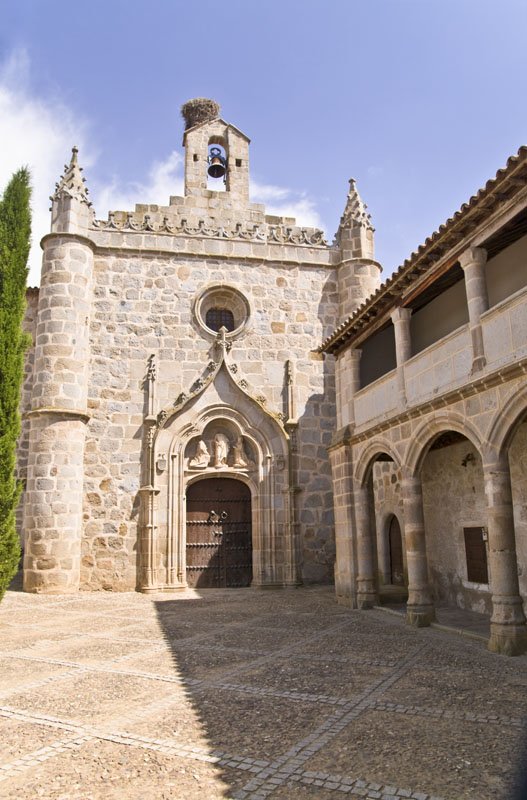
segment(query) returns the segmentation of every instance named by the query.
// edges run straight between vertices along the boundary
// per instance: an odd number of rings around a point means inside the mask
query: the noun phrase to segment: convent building
[[[28,355],[23,397],[23,428],[19,446],[19,473],[26,483],[20,513],[24,545],[24,589],[35,592],[98,590],[160,592],[192,587],[287,587],[335,580],[337,600],[353,608],[370,608],[387,596],[407,600],[407,620],[416,626],[431,624],[438,602],[491,614],[491,650],[518,653],[527,646],[523,601],[527,593],[527,150],[522,148],[488,184],[430,237],[383,285],[374,255],[374,230],[353,180],[334,242],[327,243],[321,230],[297,226],[295,219],[272,216],[249,199],[249,138],[220,117],[218,104],[199,98],[184,105],[185,195],[169,197],[167,205],[142,205],[98,219],[90,201],[75,149],[52,198],[51,231],[44,239],[41,288],[29,290],[26,324],[34,343]]]

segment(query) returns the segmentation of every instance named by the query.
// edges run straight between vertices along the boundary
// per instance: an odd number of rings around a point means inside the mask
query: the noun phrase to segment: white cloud
[[[288,188],[271,185],[261,184],[256,181],[251,181],[250,192],[252,202],[262,203],[266,204],[266,213],[279,216],[295,217],[298,225],[309,227],[324,228],[324,224],[316,207],[315,201],[304,192],[299,192]]]
[[[114,176],[109,184],[98,186],[94,184],[92,195],[97,213],[97,216],[105,218],[108,211],[123,210],[134,210],[135,203],[167,205],[171,195],[183,195],[183,156],[174,150],[164,161],[155,162],[150,169],[146,182],[121,182],[118,177]]]
[[[32,95],[29,86],[29,60],[25,50],[17,50],[0,67],[0,141],[2,145],[2,158],[0,162],[0,192],[4,189],[12,174],[23,165],[30,168],[33,190],[32,199],[33,219],[32,246],[29,263],[30,269],[29,286],[39,283],[41,262],[40,238],[49,230],[49,197],[60,174],[73,145],[77,144],[82,150],[84,164],[90,164],[90,158],[85,146],[86,124],[77,118],[61,101],[54,99],[42,100]]]

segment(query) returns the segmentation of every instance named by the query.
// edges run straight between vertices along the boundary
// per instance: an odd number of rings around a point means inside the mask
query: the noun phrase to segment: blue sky
[[[355,177],[376,226],[376,253],[386,276],[471,195],[527,140],[526,65],[527,4],[522,0],[246,0],[183,2],[179,0],[93,0],[81,4],[56,0],[19,0],[3,4],[0,37],[0,185],[23,163],[31,165],[34,183],[34,238],[36,243],[49,227],[48,198],[74,143],[78,145],[98,217],[106,218],[109,208],[131,208],[135,202],[167,202],[169,194],[181,193],[181,104],[193,96],[210,96],[222,104],[222,116],[251,136],[251,170],[254,200],[265,201],[273,212],[295,213],[301,223],[322,225],[331,239],[343,210],[349,177]],[[31,284],[38,283],[38,246],[32,256]]]

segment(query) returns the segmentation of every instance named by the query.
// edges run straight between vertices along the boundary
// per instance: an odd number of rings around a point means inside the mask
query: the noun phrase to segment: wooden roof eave
[[[396,273],[389,279],[350,317],[321,345],[318,352],[337,354],[357,341],[368,338],[360,335],[366,314],[377,307],[379,321],[374,328],[368,327],[368,336],[384,324],[387,317],[386,309],[399,305],[404,306],[424,288],[421,281],[415,286],[414,280],[425,274],[427,286],[451,268],[457,261],[461,252],[470,244],[465,240],[469,237],[477,242],[477,230],[488,223],[489,217],[499,205],[504,203],[504,196],[510,201],[506,205],[515,206],[518,202],[518,194],[527,197],[527,148],[520,148],[518,162],[501,181],[494,179],[496,185],[487,190],[489,181],[483,191],[487,192],[481,199],[476,195],[445,223],[415,252],[406,260]],[[412,284],[413,292],[407,296],[404,289]],[[506,188],[514,188],[512,195],[507,194]]]

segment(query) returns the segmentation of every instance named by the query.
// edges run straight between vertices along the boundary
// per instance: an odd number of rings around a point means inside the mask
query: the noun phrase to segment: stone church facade
[[[51,231],[44,239],[41,288],[29,291],[26,324],[35,344],[28,355],[23,401],[23,428],[19,450],[19,473],[26,483],[20,514],[24,540],[24,589],[35,592],[69,592],[85,589],[160,591],[193,586],[234,586],[281,587],[334,580],[334,532],[331,470],[327,451],[335,424],[334,360],[324,359],[317,347],[378,287],[380,267],[373,259],[373,230],[353,182],[335,242],[328,246],[321,230],[298,227],[293,219],[267,216],[264,207],[249,201],[249,138],[219,116],[219,108],[211,101],[197,100],[184,106],[185,196],[171,197],[166,206],[137,205],[133,211],[110,211],[107,220],[96,219],[75,150],[52,198]]]

